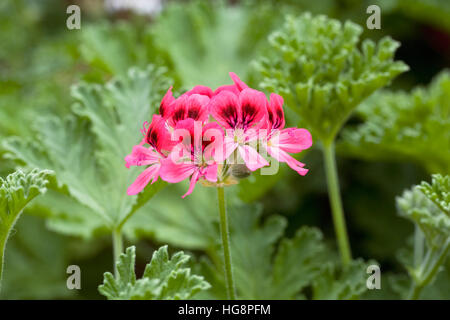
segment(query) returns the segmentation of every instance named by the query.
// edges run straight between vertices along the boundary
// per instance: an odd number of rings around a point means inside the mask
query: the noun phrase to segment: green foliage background
[[[138,171],[127,171],[122,160],[137,139],[142,122],[150,119],[163,93],[172,82],[177,93],[198,84],[215,87],[230,82],[228,72],[233,71],[252,86],[262,90],[288,87],[283,81],[307,81],[310,76],[290,70],[278,70],[279,82],[269,83],[270,74],[261,73],[261,56],[275,62],[268,35],[284,27],[286,13],[294,19],[307,12],[325,15],[343,22],[348,19],[361,25],[361,39],[379,40],[388,35],[401,44],[394,58],[407,64],[410,70],[397,77],[388,87],[377,91],[358,105],[337,137],[338,172],[353,254],[357,258],[347,271],[339,268],[321,155],[317,144],[302,157],[311,172],[303,178],[282,165],[276,176],[254,175],[227,190],[231,223],[233,256],[239,297],[250,299],[302,299],[401,298],[407,295],[410,285],[412,246],[416,211],[407,209],[416,204],[405,193],[397,203],[405,208],[399,217],[395,199],[412,186],[429,180],[432,173],[450,174],[450,82],[448,68],[450,64],[450,5],[446,0],[416,0],[376,1],[382,11],[382,30],[365,29],[366,8],[375,1],[338,0],[314,1],[166,1],[162,12],[152,17],[126,12],[113,14],[105,12],[101,1],[2,0],[0,7],[0,176],[5,177],[21,164],[55,171],[56,179],[50,179],[47,193],[31,202],[15,226],[6,250],[4,280],[0,297],[6,299],[102,299],[97,288],[103,281],[103,272],[112,270],[110,229],[124,220],[125,246],[135,245],[137,249],[129,249],[122,262],[129,268],[136,264],[133,286],[125,297],[174,297],[164,292],[164,278],[147,292],[138,287],[147,280],[144,271],[154,252],[164,255],[159,247],[168,244],[171,258],[177,257],[195,274],[202,275],[212,287],[200,292],[187,290],[184,297],[205,298],[224,298],[217,211],[214,190],[199,186],[187,200],[180,199],[184,185],[157,185],[159,193],[147,192],[136,200],[125,196],[125,189]],[[423,290],[422,298],[450,299],[450,268],[448,258],[437,279]],[[382,268],[382,290],[367,291],[365,287],[365,264],[375,260]],[[65,25],[67,4],[79,4],[82,12],[82,30],[68,30]],[[66,266],[78,264],[82,271],[82,291],[66,290]],[[295,109],[295,99],[287,97],[287,120],[290,125],[302,125],[302,113]],[[346,81],[324,68],[320,84]],[[210,286],[189,274],[185,277],[204,289]],[[430,212],[443,215],[433,204],[422,199]],[[444,217],[439,230],[448,236],[448,221]],[[109,285],[123,286],[109,275]],[[283,55],[281,68],[290,58]],[[334,118],[332,113],[317,119]],[[130,108],[121,113],[121,105]],[[184,249],[185,254],[171,254]]]

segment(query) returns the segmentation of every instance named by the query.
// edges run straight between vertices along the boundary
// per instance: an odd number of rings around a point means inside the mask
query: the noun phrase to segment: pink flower
[[[268,101],[264,93],[250,88],[233,73],[229,75],[235,84],[218,87],[215,91],[205,86],[196,86],[175,99],[172,93],[172,86],[168,89],[160,104],[160,115],[154,115],[150,124],[145,122],[142,131],[144,137],[138,145],[134,146],[131,154],[125,157],[126,167],[135,166],[147,166],[128,189],[127,193],[132,196],[143,190],[148,183],[154,183],[160,177],[171,184],[190,178],[190,185],[183,198],[192,193],[198,180],[208,184],[226,185],[238,182],[237,178],[243,178],[234,172],[236,162],[231,158],[236,156],[243,160],[248,170],[254,171],[270,164],[258,151],[266,149],[267,153],[280,162],[284,162],[301,175],[305,175],[308,171],[301,162],[292,157],[289,153],[298,153],[312,146],[311,134],[305,129],[286,128],[283,109],[283,97],[273,93]],[[261,141],[263,145],[255,146]]]
[[[209,109],[213,117],[228,131],[224,141],[225,153],[226,159],[237,149],[249,170],[254,171],[269,164],[249,143],[258,140],[258,129],[264,125],[267,114],[267,99],[263,93],[250,88],[245,88],[237,94],[228,90],[224,90],[220,92],[211,99]]]
[[[178,122],[175,128],[175,134],[179,134],[179,144],[174,147],[171,153],[163,162],[160,173],[162,179],[170,183],[177,183],[191,176],[189,190],[182,196],[183,198],[191,194],[198,180],[202,178],[212,182],[217,182],[217,174],[218,166],[214,158],[214,148],[211,148],[215,141],[220,143],[223,138],[223,131],[217,123],[209,123],[205,125],[192,119],[186,119]]]
[[[159,176],[159,172],[161,167],[161,160],[164,158],[151,147],[147,148],[140,145],[134,146],[131,154],[126,156],[125,158],[127,169],[131,166],[150,166],[144,170],[127,190],[127,195],[135,195],[142,191],[149,182],[153,183],[156,182]]]
[[[244,89],[248,88],[248,85],[246,84],[242,81],[240,79],[235,73],[231,72],[229,74],[232,79],[234,83],[233,85],[226,85],[218,87],[214,92],[214,95],[216,95],[223,91],[230,91],[238,95]]]
[[[282,108],[283,102],[283,98],[276,94],[272,93],[270,97],[270,102],[268,106],[268,119],[267,123],[269,131],[267,138],[267,152],[278,161],[287,163],[290,167],[301,175],[305,175],[309,170],[303,168],[305,165],[288,154],[289,153],[298,153],[311,147],[312,143],[312,137],[308,130],[304,129],[292,128],[283,129],[285,125],[284,113]]]
[[[173,143],[170,139],[170,134],[165,127],[165,121],[160,115],[154,115],[151,123],[148,128],[145,128],[146,124],[144,124],[144,131],[145,137],[139,145],[134,146],[131,154],[125,157],[126,167],[130,169],[130,166],[150,166],[144,170],[127,190],[127,195],[135,195],[142,191],[149,182],[154,183],[158,179],[161,166],[161,162],[165,157],[165,153],[172,149]],[[143,147],[146,143],[150,145],[149,147]]]
[[[168,125],[172,128],[176,127],[177,122],[183,120],[190,118],[196,121],[205,122],[209,116],[207,106],[209,102],[210,98],[213,94],[212,90],[210,88],[203,86],[196,86],[191,90],[183,94],[179,97],[175,99],[173,96],[170,87],[169,89],[163,98],[160,107],[160,115],[166,120]]]

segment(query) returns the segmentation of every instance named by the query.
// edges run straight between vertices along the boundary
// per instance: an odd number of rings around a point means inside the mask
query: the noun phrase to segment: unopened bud
[[[248,177],[249,175],[250,177],[251,172],[247,167],[245,164],[233,164],[231,168],[231,172],[233,176],[239,179],[243,179]]]

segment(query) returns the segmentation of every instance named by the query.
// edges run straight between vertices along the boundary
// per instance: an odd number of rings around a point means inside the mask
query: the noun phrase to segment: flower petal
[[[187,105],[187,113],[186,117],[192,119],[196,121],[200,121],[205,122],[208,118],[208,104],[210,99],[207,96],[198,94],[193,94],[189,97]]]
[[[203,155],[204,159],[208,162],[212,160],[212,159],[216,162],[222,163],[225,158],[224,147],[224,133],[223,129],[219,125],[219,124],[215,122],[211,122],[206,124],[202,129],[203,133]]]
[[[212,89],[206,86],[198,85],[192,89],[188,91],[185,93],[184,94],[189,96],[195,94],[197,94],[209,97],[210,98],[212,97],[214,93],[213,93]]]
[[[249,170],[254,171],[262,167],[269,165],[269,164],[266,159],[265,159],[253,148],[247,145],[243,145],[245,146],[239,146],[239,150],[240,154]]]
[[[193,191],[195,187],[195,185],[199,179],[199,171],[197,170],[195,170],[191,177],[188,191],[181,197],[184,198],[188,195],[190,195]]]
[[[249,88],[247,84],[244,83],[235,73],[231,72],[229,74],[235,85],[239,92],[247,88]]]
[[[206,167],[204,175],[206,180],[210,181],[211,182],[217,182],[217,176],[218,166],[217,164],[213,164]]]
[[[246,129],[251,127],[255,125],[259,125],[263,124],[261,120],[266,116],[267,112],[267,100],[264,93],[250,88],[247,88],[240,92],[239,98],[241,110],[240,127]]]
[[[225,91],[229,91],[233,93],[238,96],[240,92],[236,86],[234,85],[224,85],[219,87],[214,91],[214,92],[213,96],[217,95],[222,92]]]
[[[292,169],[298,173],[303,176],[308,172],[308,169],[303,168],[306,164],[302,163],[291,156],[284,151],[277,147],[268,147],[267,150],[268,154],[269,154],[274,158],[280,162],[284,162],[288,164]]]
[[[172,160],[170,156],[163,161],[161,166],[160,173],[161,178],[165,181],[171,183],[177,183],[187,178],[195,172],[196,166],[192,163],[176,163]]]
[[[175,99],[173,96],[172,91],[172,86],[171,86],[166,93],[161,102],[159,110],[160,115],[164,118],[167,119],[167,118],[170,114],[170,106]]]
[[[156,163],[162,158],[153,150],[153,148],[150,149],[142,146],[143,145],[135,145],[132,150],[132,153],[126,156],[125,159],[126,164],[125,164],[127,168],[130,168],[130,166],[145,166]]]
[[[174,144],[171,140],[171,135],[166,126],[166,121],[162,116],[158,115],[154,115],[147,131],[146,138],[146,142],[149,144],[159,152],[162,153],[164,149],[166,151],[170,151]]]
[[[293,128],[282,129],[279,135],[276,139],[279,141],[275,141],[275,145],[279,146],[280,148],[289,153],[297,153],[309,148],[312,146],[312,137],[309,131],[305,129]]]
[[[284,102],[282,97],[278,94],[272,93],[270,96],[270,101],[268,105],[268,115],[269,129],[283,129],[285,125],[284,112],[282,107]]]
[[[233,93],[229,91],[222,91],[211,99],[209,106],[209,109],[212,115],[223,127],[228,128],[235,128],[238,124],[240,117],[240,107],[238,97]]]
[[[130,195],[135,195],[142,191],[152,179],[154,179],[152,183],[156,181],[158,177],[161,166],[158,164],[156,164],[149,167],[142,172],[127,190],[127,194]]]
[[[217,158],[216,161],[220,163],[224,162],[223,161],[223,160],[228,159],[233,152],[238,148],[239,144],[234,141],[234,137],[233,139],[232,136],[225,136],[224,140],[224,144],[223,159],[221,159]]]

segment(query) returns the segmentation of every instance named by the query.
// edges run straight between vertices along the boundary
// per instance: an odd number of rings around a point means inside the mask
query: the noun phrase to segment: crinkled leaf
[[[48,182],[48,178],[52,173],[51,171],[34,169],[34,170],[26,172],[19,170],[9,175],[4,179],[0,177],[0,247],[4,245],[10,232],[18,218],[27,204],[39,195],[46,192],[46,185]]]
[[[365,122],[355,128],[346,129],[343,133],[343,141],[340,146],[340,151],[347,154],[373,160],[388,159],[414,161],[420,164],[430,172],[450,173],[450,118],[450,75],[449,71],[444,71],[426,88],[417,88],[409,94],[404,92],[391,92],[385,91],[375,94],[361,105],[357,112]]]
[[[401,62],[393,62],[394,54],[399,45],[396,41],[389,38],[384,38],[377,44],[370,40],[363,41],[359,49],[360,36],[362,32],[362,27],[349,21],[343,24],[337,20],[330,19],[325,16],[312,16],[308,13],[297,18],[288,17],[283,27],[270,36],[270,49],[264,58],[258,60],[257,67],[263,79],[261,85],[267,90],[281,94],[284,98],[287,105],[301,116],[301,124],[322,140],[329,142],[333,140],[339,130],[357,106],[361,102],[376,90],[386,85],[399,74],[407,70],[407,66]]]
[[[443,176],[439,174],[432,175],[432,183],[430,184],[426,182],[422,182],[417,188],[424,193],[426,197],[432,201],[436,205],[448,216],[450,216],[450,176]]]
[[[415,254],[418,252],[420,243],[415,238],[414,257],[414,263],[411,263],[411,258],[408,259],[408,255],[413,256],[407,250],[403,255],[404,265],[411,276],[414,287],[419,289],[419,291],[410,291],[416,295],[409,296],[417,298],[423,295],[422,289],[433,284],[447,258],[450,247],[450,217],[449,210],[450,176],[433,175],[431,184],[424,182],[419,186],[415,186],[410,190],[405,191],[402,196],[397,198],[397,205],[399,214],[415,223],[420,229],[415,232],[422,231],[416,237],[422,233],[425,237],[427,246],[427,251],[423,254]]]
[[[201,276],[191,275],[190,269],[184,267],[190,257],[182,252],[175,253],[170,260],[167,246],[162,247],[153,253],[152,259],[146,267],[143,277],[140,279],[136,279],[135,270],[135,246],[127,248],[125,253],[121,255],[117,264],[117,276],[115,277],[109,272],[104,273],[104,284],[99,286],[99,292],[109,299],[149,300],[160,299],[170,300],[177,299],[187,299],[191,297],[200,290],[205,290],[209,288],[209,284]]]
[[[402,196],[397,198],[397,206],[400,215],[410,220],[418,225],[424,234],[427,241],[430,247],[440,246],[442,241],[450,238],[450,223],[449,206],[450,180],[449,176],[442,176],[438,174],[432,176],[432,181],[431,185],[424,181],[420,186],[416,186],[409,190],[405,191]]]
[[[365,263],[361,260],[353,260],[349,266],[339,271],[335,264],[328,263],[317,276],[313,283],[313,299],[322,300],[343,300],[356,299],[367,290],[366,283],[368,276],[366,272],[367,267],[367,263]]]
[[[66,188],[71,196],[98,215],[103,225],[108,228],[119,225],[127,219],[146,201],[154,195],[154,191],[149,190],[135,197],[127,196],[126,190],[136,177],[142,168],[125,169],[123,158],[131,151],[131,147],[139,142],[142,137],[139,131],[144,121],[149,120],[169,83],[164,74],[164,70],[149,66],[146,70],[130,69],[127,75],[111,81],[103,86],[92,84],[82,84],[73,88],[73,96],[77,101],[73,107],[74,113],[63,120],[50,116],[45,116],[38,120],[35,130],[37,139],[26,141],[15,138],[8,139],[5,144],[10,157],[21,160],[31,166],[42,168],[53,168],[60,186]],[[65,231],[80,235],[76,228],[67,228]],[[99,221],[87,222],[87,229]],[[87,214],[82,219],[89,219]]]
[[[240,299],[297,299],[302,289],[311,284],[312,279],[316,276],[322,264],[322,255],[325,249],[321,233],[317,229],[304,227],[298,230],[292,239],[282,237],[286,226],[286,220],[279,216],[272,216],[261,222],[261,207],[252,205],[234,205],[229,208],[232,255],[237,292]],[[215,290],[211,292],[210,298],[225,298],[224,293],[221,247],[217,245],[215,254],[211,252],[210,256],[213,262],[203,261],[202,266],[206,279],[212,283]],[[218,290],[221,286],[222,290]]]
[[[282,238],[287,221],[279,216],[272,216],[261,222],[262,207],[253,205],[247,205],[237,202],[228,207],[230,226],[233,264],[239,299],[295,299],[301,290],[309,284],[321,265],[321,254],[325,250],[319,230],[306,228],[299,230],[292,239]],[[220,299],[225,298],[224,278],[218,219],[217,202],[210,200],[216,198],[216,189],[197,187],[188,200],[173,198],[174,193],[182,194],[183,190],[177,190],[178,186],[170,186],[153,199],[151,204],[131,218],[125,229],[132,238],[150,237],[162,242],[197,250],[205,250],[210,258],[202,258],[199,270],[214,287],[209,291],[200,293],[199,297]],[[230,189],[229,199],[235,197]]]

